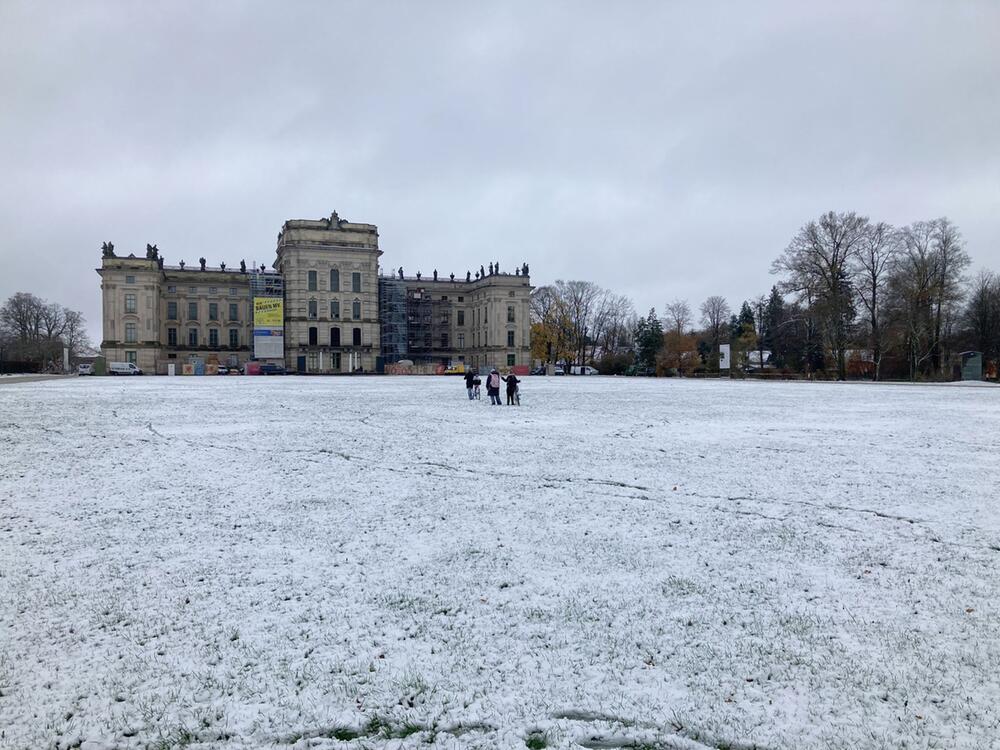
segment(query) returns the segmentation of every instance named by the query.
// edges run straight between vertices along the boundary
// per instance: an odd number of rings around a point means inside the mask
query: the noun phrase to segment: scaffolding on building
[[[378,305],[380,325],[381,356],[384,364],[393,364],[408,357],[407,296],[405,282],[391,277],[380,277],[378,281]]]
[[[258,297],[280,298],[284,295],[283,277],[275,271],[266,271],[262,272],[254,271],[249,274],[250,278],[250,284],[251,298]]]
[[[450,304],[445,300],[437,299],[423,288],[410,288],[406,294],[406,307],[408,336],[407,347],[411,359],[416,362],[449,364],[448,357],[451,343],[448,339],[450,331]]]

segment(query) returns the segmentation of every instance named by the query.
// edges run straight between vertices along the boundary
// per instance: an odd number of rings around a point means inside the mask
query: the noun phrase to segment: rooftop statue
[[[242,259],[240,263],[240,267],[241,273],[246,273],[246,266],[245,259]]]
[[[102,245],[102,258],[111,258],[116,257],[114,251],[114,247],[113,243],[109,242],[103,242]]]
[[[202,256],[199,260],[200,266],[202,271],[206,270],[206,259]]]

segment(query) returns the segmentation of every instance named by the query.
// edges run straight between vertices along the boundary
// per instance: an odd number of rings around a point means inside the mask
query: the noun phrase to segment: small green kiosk
[[[982,381],[983,377],[983,372],[982,353],[973,351],[961,352],[961,380],[965,381],[970,380]]]

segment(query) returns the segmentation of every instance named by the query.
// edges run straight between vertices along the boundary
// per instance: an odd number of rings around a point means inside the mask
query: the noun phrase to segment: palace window
[[[188,302],[188,318],[191,320],[198,320],[198,304],[195,302]]]
[[[352,342],[354,346],[360,346],[362,342],[362,333],[361,328],[356,328],[353,328]]]
[[[188,345],[191,347],[198,347],[198,328],[189,328],[188,337]]]
[[[354,300],[352,303],[352,318],[356,320],[360,320],[362,316],[361,313],[361,302],[358,300]]]
[[[135,276],[133,275],[126,275],[125,282],[127,284],[135,284]]]
[[[176,293],[176,286],[172,285],[168,285],[167,288],[167,293],[171,294]]]
[[[229,303],[229,319],[232,321],[238,320],[238,303]]]
[[[238,289],[233,287],[232,287],[230,288],[229,289],[229,295],[232,296],[238,296]]]
[[[330,365],[332,370],[337,371],[341,370],[341,352],[331,352],[330,355]]]
[[[515,345],[514,341],[515,335],[515,331],[507,331],[507,346],[512,347]]]
[[[362,274],[359,272],[353,272],[352,275],[352,292],[362,292]]]
[[[213,327],[209,329],[209,345],[212,347],[219,347],[219,333],[218,329]]]
[[[507,306],[507,322],[515,322],[515,310],[514,306]]]
[[[464,333],[459,333],[458,336],[458,348],[464,348],[465,344],[465,340]]]
[[[177,330],[174,326],[167,329],[168,346],[174,347],[177,346]]]
[[[340,318],[340,304],[339,300],[335,299],[330,301],[330,318],[336,320]]]
[[[213,302],[214,303],[209,303],[209,320],[218,320],[218,304]]]
[[[197,294],[199,289],[195,286],[189,286],[188,291],[189,294]]]
[[[136,294],[125,294],[125,313],[136,313],[137,306],[136,303]]]
[[[216,287],[209,287],[209,294],[213,294],[213,295],[218,293],[218,288]]]
[[[169,301],[167,304],[167,318],[170,320],[176,320],[178,316],[177,315],[177,301]]]
[[[137,361],[137,355],[136,351],[126,351],[126,362],[135,364]]]
[[[457,326],[464,326],[465,322],[465,310],[457,310]]]
[[[317,272],[313,270],[310,271],[308,271],[307,280],[308,278],[308,291],[317,291]]]
[[[516,362],[516,355],[511,353],[507,355],[507,365],[512,368]]]
[[[316,346],[318,343],[318,327],[309,327],[308,332],[308,345],[312,346]]]
[[[330,329],[330,346],[335,347],[341,346],[341,332],[339,327],[334,327]]]
[[[441,348],[447,349],[449,346],[449,338],[448,333],[442,333],[440,337],[440,342]]]
[[[137,328],[135,322],[126,322],[125,327],[125,343],[136,343],[137,339]]]
[[[336,292],[340,292],[340,277],[338,269],[330,269],[330,291]]]
[[[239,345],[239,330],[234,328],[229,330],[229,346],[232,348],[237,348]]]
[[[318,315],[318,305],[316,300],[308,300],[308,315],[309,319],[316,319]]]
[[[314,351],[310,351],[307,356],[307,363],[308,361],[307,371],[311,372],[315,372],[319,370],[318,357],[318,353]]]

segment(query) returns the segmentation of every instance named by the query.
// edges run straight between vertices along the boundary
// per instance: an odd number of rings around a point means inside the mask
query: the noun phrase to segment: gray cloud
[[[169,261],[272,261],[276,234],[285,218],[340,215],[379,224],[386,266],[459,273],[498,258],[507,267],[528,260],[536,283],[584,277],[632,297],[640,311],[680,296],[696,305],[707,295],[723,293],[734,305],[771,287],[770,263],[802,223],[827,209],[857,210],[897,224],[948,214],[962,229],[977,265],[1000,269],[1000,4],[986,1],[895,3],[287,3],[5,3],[0,6],[0,255],[0,298],[23,289],[84,311],[98,340],[100,243],[109,239],[128,253],[156,241]]]

